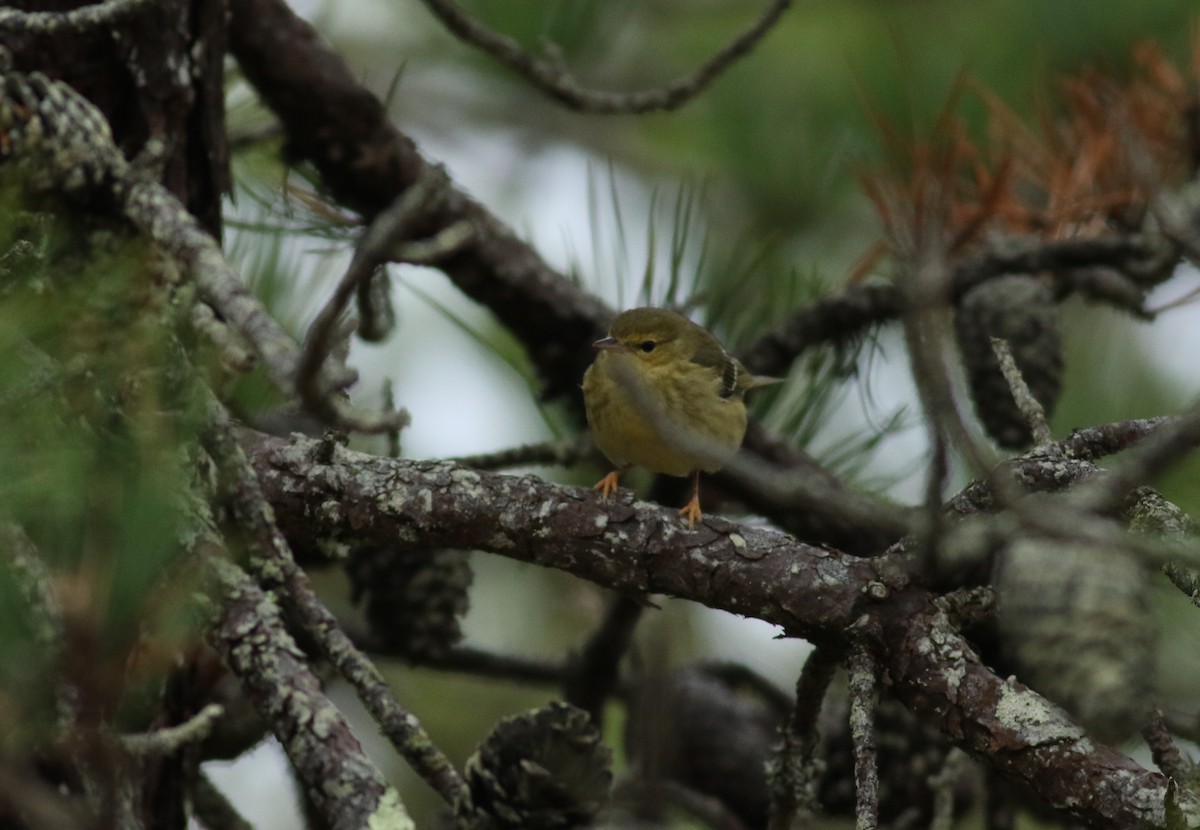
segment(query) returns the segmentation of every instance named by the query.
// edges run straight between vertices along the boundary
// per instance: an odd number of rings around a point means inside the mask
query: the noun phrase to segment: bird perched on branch
[[[699,499],[699,471],[716,472],[729,462],[741,445],[748,423],[743,393],[758,386],[774,383],[779,379],[754,377],[739,361],[728,355],[713,334],[681,315],[665,309],[637,308],[620,313],[612,323],[608,336],[593,343],[599,354],[584,376],[583,389],[587,419],[595,443],[616,468],[595,485],[605,499],[617,489],[619,476],[635,465],[657,473],[693,477],[692,497],[680,511],[692,528],[702,516]]]

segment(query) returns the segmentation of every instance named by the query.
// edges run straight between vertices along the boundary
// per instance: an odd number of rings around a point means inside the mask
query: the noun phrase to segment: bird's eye
[[[640,348],[643,352],[648,353],[653,351],[656,345],[656,342],[652,340],[645,340],[640,344]]]

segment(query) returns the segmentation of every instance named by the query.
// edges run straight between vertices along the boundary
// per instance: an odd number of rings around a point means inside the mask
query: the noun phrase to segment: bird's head
[[[676,361],[688,361],[703,344],[705,330],[681,315],[669,310],[656,308],[635,308],[622,313],[614,319],[607,337],[593,343],[594,348],[629,355],[648,367],[664,366]]]

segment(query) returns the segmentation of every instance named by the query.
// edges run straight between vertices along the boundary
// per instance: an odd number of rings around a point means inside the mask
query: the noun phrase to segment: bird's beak
[[[601,350],[617,350],[625,348],[615,337],[609,336],[596,341],[592,345],[594,349]]]

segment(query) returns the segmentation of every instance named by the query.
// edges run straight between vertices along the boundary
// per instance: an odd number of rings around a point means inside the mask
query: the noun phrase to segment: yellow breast
[[[668,373],[636,363],[636,356],[602,351],[584,376],[583,388],[587,418],[596,445],[619,469],[637,465],[654,472],[684,476],[697,469],[714,472],[724,466],[737,451],[745,434],[747,419],[745,407],[740,396],[724,398],[718,394],[719,383],[714,374],[699,366],[671,366]]]

